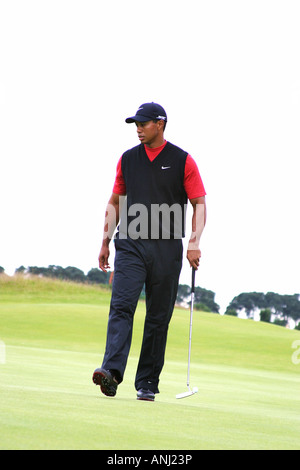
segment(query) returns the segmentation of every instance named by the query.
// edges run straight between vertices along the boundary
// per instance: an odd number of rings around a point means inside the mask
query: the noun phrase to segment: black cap
[[[129,117],[124,121],[127,123],[142,122],[146,122],[152,120],[163,120],[167,123],[167,115],[163,107],[156,103],[152,102],[153,103],[146,103],[141,105],[137,111],[135,116]]]

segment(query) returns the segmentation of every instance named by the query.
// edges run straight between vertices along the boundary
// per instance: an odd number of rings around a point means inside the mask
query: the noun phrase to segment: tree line
[[[108,284],[111,276],[110,272],[106,273],[96,268],[91,269],[86,275],[83,271],[75,267],[71,266],[64,268],[60,266],[54,265],[50,265],[47,267],[30,266],[26,268],[23,266],[21,266],[15,270],[16,274],[20,273],[27,274],[38,275],[47,277],[52,278],[56,278],[62,280],[67,280],[82,283],[88,282],[93,283],[104,284]]]
[[[265,294],[260,292],[252,292],[248,293],[242,293],[232,299],[224,314],[238,316],[242,314],[248,318],[254,318],[254,314],[258,314],[260,321],[269,322],[283,326],[286,326],[291,318],[295,323],[295,328],[300,330],[300,294],[288,295],[283,295],[271,292]],[[28,266],[27,268],[21,266],[15,270],[16,275],[19,273],[37,275],[76,282],[108,285],[112,282],[113,272],[106,273],[97,268],[93,268],[86,274],[81,270],[73,266],[69,266],[65,268],[55,265],[49,265],[48,267]],[[199,287],[195,288],[194,309],[215,313],[219,313],[220,307],[215,301],[215,292]],[[176,303],[179,305],[188,306],[190,301],[190,286],[179,284]],[[145,288],[141,294],[141,298],[145,298]],[[0,266],[0,274],[4,272],[4,268]]]
[[[294,320],[296,324],[296,328],[300,330],[300,294],[284,295],[272,292],[265,293],[259,292],[251,292],[249,293],[242,293],[232,299],[224,314],[238,316],[242,311],[249,318],[253,318],[256,312],[260,314],[260,321],[269,322],[273,319],[272,323],[274,323],[285,327],[290,319]]]
[[[86,274],[81,270],[75,267],[71,266],[64,268],[60,266],[50,265],[47,267],[29,266],[26,268],[22,265],[14,271],[16,273],[36,275],[83,283],[89,283],[109,285],[112,279],[113,272],[108,272],[106,273],[97,268],[93,268]],[[219,313],[219,305],[215,303],[215,293],[200,287],[195,287],[195,309],[211,312]],[[186,285],[179,285],[176,303],[184,305],[187,303],[190,296],[190,287]],[[141,298],[145,298],[145,287],[141,294]],[[4,272],[3,267],[1,272]]]

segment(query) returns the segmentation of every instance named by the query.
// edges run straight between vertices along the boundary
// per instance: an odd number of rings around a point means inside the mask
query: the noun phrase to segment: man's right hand
[[[109,246],[103,245],[102,246],[98,259],[99,263],[99,267],[102,271],[107,272],[108,269],[110,269],[110,266],[108,261],[110,253],[109,248]]]

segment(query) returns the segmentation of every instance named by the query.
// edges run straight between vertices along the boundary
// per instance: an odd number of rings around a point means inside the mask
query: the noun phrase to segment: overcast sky
[[[46,265],[77,266],[86,273],[96,265],[101,242],[105,207],[112,190],[117,162],[123,152],[138,143],[135,127],[124,122],[144,102],[157,101],[166,109],[168,116],[165,138],[189,152],[198,164],[207,193],[207,225],[201,241],[202,258],[196,284],[214,291],[222,312],[235,295],[248,291],[299,293],[300,239],[299,208],[300,106],[300,4],[298,0],[205,0],[154,0],[147,2],[132,0],[98,1],[68,0],[2,0],[0,4],[0,197],[1,204],[0,263],[10,275],[19,266]],[[180,282],[190,284],[190,268],[185,260]]]

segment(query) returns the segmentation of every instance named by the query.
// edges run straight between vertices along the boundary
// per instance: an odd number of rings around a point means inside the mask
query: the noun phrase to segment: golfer
[[[154,401],[155,394],[159,393],[159,378],[163,368],[169,323],[171,319],[177,294],[179,276],[181,271],[183,250],[182,239],[185,235],[185,217],[188,199],[192,206],[191,238],[188,245],[187,258],[191,267],[198,269],[201,253],[199,244],[206,218],[205,197],[206,193],[196,163],[187,152],[165,140],[164,133],[168,117],[162,106],[153,102],[141,105],[135,115],[126,119],[126,123],[135,123],[140,144],[124,153],[117,164],[117,172],[112,194],[107,206],[102,246],[99,256],[99,268],[106,273],[109,268],[109,245],[116,228],[114,273],[105,352],[101,368],[94,370],[93,382],[101,388],[102,393],[108,396],[115,396],[119,385],[123,380],[131,344],[134,314],[143,286],[145,286],[146,302],[146,313],[142,345],[135,380],[138,400]]]

